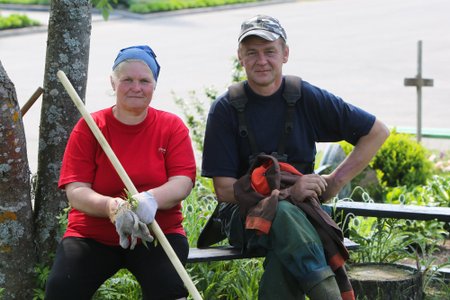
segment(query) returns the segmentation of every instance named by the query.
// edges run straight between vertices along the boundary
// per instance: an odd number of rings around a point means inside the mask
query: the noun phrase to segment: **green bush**
[[[216,6],[224,5],[242,3],[255,2],[258,0],[156,0],[152,1],[138,0],[128,0],[129,6],[129,11],[136,13],[147,13],[163,11],[167,11],[185,9],[198,8]]]
[[[427,150],[419,143],[412,139],[411,135],[402,134],[398,133],[394,130],[378,152],[372,162],[371,166],[375,169],[381,171],[380,176],[381,182],[390,187],[406,185],[405,186],[409,187],[426,184],[427,179],[431,178],[432,172],[432,164],[427,158]]]
[[[419,143],[415,141],[411,135],[397,133],[394,129],[388,138],[372,160],[368,166],[377,171],[377,176],[381,183],[388,187],[405,186],[408,188],[413,186],[426,184],[427,180],[431,178],[433,169],[433,165],[427,158],[429,151]],[[347,155],[352,151],[353,146],[345,142],[339,143]]]
[[[50,0],[0,0],[0,3],[11,4],[23,4],[27,5],[31,4],[48,5],[50,4]]]
[[[0,30],[6,29],[17,28],[27,27],[32,26],[37,26],[41,24],[37,21],[31,19],[25,15],[16,14],[12,14],[6,17],[1,17],[0,15]]]

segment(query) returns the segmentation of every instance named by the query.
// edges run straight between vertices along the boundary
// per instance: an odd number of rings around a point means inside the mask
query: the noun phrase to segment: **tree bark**
[[[68,203],[64,192],[58,189],[57,185],[63,155],[68,138],[73,127],[80,117],[79,113],[62,85],[57,79],[56,74],[58,70],[63,70],[66,74],[82,99],[85,97],[89,56],[91,28],[91,5],[89,0],[51,0],[44,81],[44,91],[40,124],[37,179],[35,206],[36,243],[38,247],[39,262],[49,265],[51,264],[51,256],[54,252],[61,237],[62,232],[56,216],[60,215]]]
[[[35,280],[33,270],[36,264],[36,253],[33,241],[33,231],[30,174],[27,156],[25,134],[21,115],[14,86],[0,62],[0,287],[4,288],[2,299],[31,299]]]

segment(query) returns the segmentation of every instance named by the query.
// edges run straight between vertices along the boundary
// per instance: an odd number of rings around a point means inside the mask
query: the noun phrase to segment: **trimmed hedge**
[[[0,16],[0,30],[10,29],[15,28],[19,28],[32,26],[36,26],[40,25],[40,22],[31,19],[27,16],[25,15],[15,14],[11,14],[10,16],[4,17]]]

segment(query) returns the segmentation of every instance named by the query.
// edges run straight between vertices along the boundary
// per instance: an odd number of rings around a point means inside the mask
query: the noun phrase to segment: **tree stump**
[[[422,282],[421,273],[416,269],[411,267],[395,264],[371,263],[357,264],[348,265],[348,274],[355,293],[356,299],[363,300],[415,300],[423,299]]]

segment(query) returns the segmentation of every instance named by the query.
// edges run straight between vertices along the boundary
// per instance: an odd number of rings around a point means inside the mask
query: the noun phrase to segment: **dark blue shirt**
[[[340,98],[324,90],[302,81],[301,92],[301,98],[296,102],[293,131],[288,135],[285,145],[285,152],[288,157],[288,162],[303,165],[314,165],[316,150],[316,142],[335,142],[343,140],[355,145],[361,136],[368,134],[375,120],[374,116],[359,108],[345,102]],[[249,157],[252,153],[247,138],[240,137],[238,130],[238,123],[237,110],[230,104],[227,92],[215,99],[210,109],[206,126],[201,176],[210,177],[218,176],[239,178],[246,173],[249,167]],[[248,100],[245,110],[245,116],[249,131],[253,131],[259,151],[268,154],[277,151],[281,134],[284,128],[287,104],[282,95],[284,88],[284,82],[279,90],[273,95],[265,97],[255,94],[245,83],[245,89]],[[300,169],[301,173],[311,173],[308,169]]]

